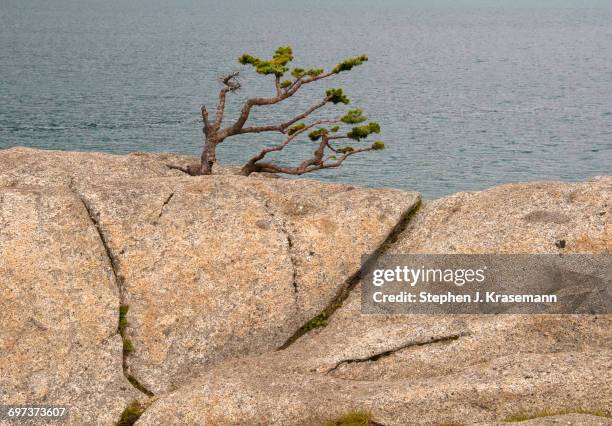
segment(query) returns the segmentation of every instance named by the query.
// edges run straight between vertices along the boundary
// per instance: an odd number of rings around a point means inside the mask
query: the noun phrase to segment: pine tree
[[[384,149],[384,143],[378,140],[365,146],[361,141],[380,131],[380,125],[375,122],[366,122],[367,118],[360,109],[351,109],[342,115],[334,118],[306,121],[311,114],[329,104],[349,104],[349,100],[341,88],[328,89],[321,100],[293,118],[281,123],[259,126],[247,126],[249,115],[254,107],[277,104],[293,96],[305,85],[348,71],[368,60],[366,54],[344,60],[328,71],[318,68],[303,69],[299,68],[289,69],[289,63],[294,59],[291,47],[279,47],[271,59],[265,60],[245,53],[239,59],[240,64],[252,66],[259,75],[273,76],[276,94],[272,97],[257,97],[246,100],[236,121],[228,127],[222,127],[227,94],[235,92],[242,86],[237,79],[239,72],[232,73],[221,79],[222,87],[219,93],[215,117],[211,118],[205,106],[200,109],[203,122],[204,146],[201,158],[201,163],[182,170],[194,175],[210,175],[216,160],[216,147],[232,136],[251,133],[278,132],[284,136],[281,143],[263,149],[243,166],[241,172],[244,176],[255,172],[267,172],[299,175],[317,170],[338,167],[350,156],[368,151]],[[284,166],[264,160],[267,154],[280,151],[298,138],[305,135],[314,143],[314,151],[312,157],[294,166]],[[350,141],[359,142],[356,148],[346,143]]]

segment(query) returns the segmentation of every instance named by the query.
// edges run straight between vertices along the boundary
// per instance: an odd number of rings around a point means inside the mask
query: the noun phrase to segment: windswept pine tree
[[[271,59],[266,60],[245,54],[238,59],[241,64],[252,66],[258,74],[274,77],[276,95],[272,97],[257,97],[246,100],[236,121],[227,127],[222,127],[226,103],[226,95],[240,89],[241,85],[237,78],[239,72],[231,73],[223,78],[214,119],[210,117],[206,107],[202,105],[201,112],[203,123],[204,145],[200,164],[183,170],[193,175],[209,175],[216,160],[216,148],[228,138],[236,135],[252,133],[275,132],[283,135],[281,143],[263,149],[242,167],[242,174],[248,175],[254,172],[268,172],[298,175],[323,169],[339,167],[349,156],[369,151],[384,149],[384,142],[378,141],[367,144],[363,141],[373,134],[381,132],[377,122],[366,122],[367,118],[360,109],[351,109],[336,117],[308,121],[308,117],[314,112],[329,104],[349,104],[349,100],[341,88],[327,89],[322,99],[291,119],[280,123],[257,126],[246,125],[253,107],[277,104],[293,96],[305,85],[348,71],[368,60],[366,54],[344,60],[328,71],[320,68],[289,68],[289,63],[294,59],[291,47],[279,47]],[[285,166],[265,160],[269,153],[281,151],[292,142],[306,135],[314,143],[312,158],[306,159],[294,166]],[[359,143],[354,147],[347,142]]]

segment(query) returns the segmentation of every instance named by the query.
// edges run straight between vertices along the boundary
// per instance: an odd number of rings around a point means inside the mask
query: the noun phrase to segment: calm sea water
[[[219,86],[218,79],[224,72],[242,69],[235,59],[244,52],[265,56],[281,45],[293,45],[297,66],[332,66],[341,58],[367,52],[371,61],[352,72],[306,90],[286,105],[258,108],[253,123],[277,122],[319,98],[327,87],[344,87],[355,106],[361,106],[382,125],[387,151],[354,158],[342,168],[317,174],[318,179],[421,191],[428,199],[463,190],[474,190],[505,182],[546,179],[577,180],[612,172],[612,1],[526,0],[522,1],[340,0],[247,0],[233,1],[181,0],[0,0],[0,148],[20,145],[43,148],[112,152],[159,151],[198,154],[202,143],[198,106],[205,103],[213,110]],[[270,134],[229,139],[219,148],[221,162],[240,163],[278,136]],[[272,81],[245,70],[242,74],[243,91],[232,97],[226,117],[232,119],[246,96],[273,94]],[[314,148],[310,141],[299,142],[279,160],[285,162],[298,161]]]

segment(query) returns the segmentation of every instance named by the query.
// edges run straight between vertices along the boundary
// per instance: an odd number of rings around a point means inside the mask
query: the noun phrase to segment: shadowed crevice
[[[76,189],[72,180],[70,181],[69,187],[80,201],[86,211],[91,223],[96,231],[110,264],[112,273],[119,290],[119,299],[120,303],[119,316],[119,326],[117,331],[122,338],[123,345],[122,358],[122,367],[123,373],[126,378],[132,385],[135,389],[150,397],[155,395],[138,381],[134,376],[129,373],[127,362],[127,358],[132,351],[133,353],[133,347],[130,342],[125,333],[125,326],[127,322],[126,316],[127,312],[126,307],[125,289],[123,277],[119,272],[119,264],[118,260],[113,253],[107,238],[102,229],[99,219],[99,215],[95,213],[92,207],[82,194]]]
[[[163,214],[165,209],[168,205],[174,196],[175,194],[173,191],[166,199],[163,203],[160,209],[160,211],[158,217],[159,218],[161,218]]]
[[[355,363],[372,362],[379,360],[379,359],[387,357],[397,352],[408,348],[415,347],[424,346],[432,344],[454,341],[462,337],[468,336],[470,332],[463,332],[436,338],[433,337],[424,341],[412,341],[388,350],[362,358],[356,358],[343,360],[339,362],[325,373],[328,374],[334,371],[338,368],[343,365]]]
[[[339,290],[336,295],[320,313],[308,321],[301,327],[282,345],[276,350],[282,350],[287,348],[302,336],[314,328],[325,325],[327,320],[342,304],[348,297],[353,289],[364,275],[368,273],[375,264],[378,259],[394,244],[406,228],[421,206],[420,196],[411,208],[405,212],[398,222],[378,248],[369,256],[358,270],[346,280],[344,284]],[[320,325],[313,326],[313,321]]]

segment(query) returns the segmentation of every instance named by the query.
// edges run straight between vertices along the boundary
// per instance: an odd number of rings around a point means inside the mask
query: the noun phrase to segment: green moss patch
[[[372,426],[371,414],[367,412],[350,412],[339,418],[325,423],[325,426]]]
[[[135,347],[131,341],[127,336],[125,330],[128,324],[127,316],[129,309],[129,305],[121,305],[119,310],[118,331],[122,338],[123,344],[123,351],[124,355],[130,354],[135,351]]]
[[[310,320],[303,326],[303,330],[306,332],[314,329],[324,327],[328,324],[327,320],[329,316],[327,313],[321,313]]]
[[[140,418],[146,407],[137,400],[133,400],[124,410],[121,414],[119,421],[117,422],[117,426],[130,426],[134,425],[136,421]]]
[[[127,314],[129,310],[129,306],[127,305],[121,305],[119,311],[118,331],[121,335],[124,331],[127,324]]]

